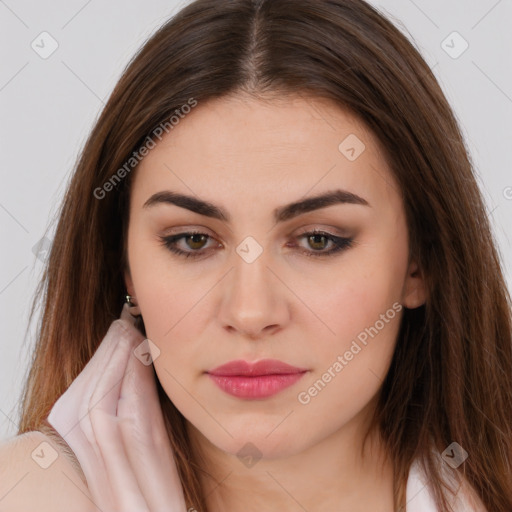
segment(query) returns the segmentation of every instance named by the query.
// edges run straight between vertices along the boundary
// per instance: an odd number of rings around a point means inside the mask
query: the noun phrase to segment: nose
[[[237,254],[233,255],[234,267],[223,282],[222,296],[219,314],[218,318],[224,328],[228,331],[253,340],[257,340],[282,330],[290,320],[290,313],[286,293],[286,288],[277,276],[278,272],[270,268],[265,250],[257,259],[249,263]]]

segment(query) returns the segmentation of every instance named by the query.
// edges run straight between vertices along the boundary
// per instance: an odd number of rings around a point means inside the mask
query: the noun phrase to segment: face
[[[265,102],[234,95],[197,105],[149,153],[138,166],[132,183],[127,247],[129,267],[124,274],[128,292],[137,298],[149,339],[153,344],[154,367],[164,390],[197,435],[223,451],[235,454],[250,441],[267,458],[295,454],[351,426],[358,427],[369,412],[389,367],[404,307],[415,308],[424,302],[423,281],[414,262],[410,263],[406,219],[400,194],[377,140],[357,119],[327,100],[293,97]],[[228,377],[212,377],[210,371],[233,360],[256,361],[274,359],[300,369],[279,377],[277,368],[267,367],[270,376]],[[332,192],[331,199],[311,200]],[[191,197],[177,201],[178,195]]]

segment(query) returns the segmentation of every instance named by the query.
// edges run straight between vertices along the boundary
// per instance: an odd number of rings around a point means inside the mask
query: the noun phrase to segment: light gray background
[[[1,147],[0,232],[2,247],[0,254],[0,439],[16,434],[18,419],[17,405],[33,347],[33,328],[27,340],[23,339],[28,317],[29,305],[42,269],[44,253],[34,250],[58,208],[81,146],[126,63],[152,32],[187,2],[156,0],[70,1],[0,0],[0,67]],[[387,15],[417,46],[437,76],[460,121],[477,171],[504,263],[508,285],[511,290],[512,246],[512,179],[510,149],[512,138],[512,78],[511,74],[512,30],[512,0],[375,0],[370,2]],[[32,41],[49,49],[49,39],[43,44],[39,36],[45,30],[58,42],[58,49],[45,60],[31,48]],[[449,35],[458,32],[470,46],[457,58],[452,58],[442,46],[450,45],[453,52],[461,48],[461,40]],[[52,239],[53,227],[47,236]]]

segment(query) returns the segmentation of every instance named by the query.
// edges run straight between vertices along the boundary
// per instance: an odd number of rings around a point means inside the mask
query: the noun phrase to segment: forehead
[[[162,138],[138,166],[132,190],[135,201],[142,204],[145,196],[165,188],[194,194],[226,204],[233,202],[235,195],[240,205],[261,204],[265,198],[273,200],[278,196],[280,205],[288,199],[292,201],[311,192],[315,193],[334,188],[344,188],[357,194],[369,196],[376,202],[390,201],[397,190],[378,140],[359,119],[330,100],[304,96],[284,96],[271,100],[262,100],[242,95],[238,95],[201,102],[185,115]]]

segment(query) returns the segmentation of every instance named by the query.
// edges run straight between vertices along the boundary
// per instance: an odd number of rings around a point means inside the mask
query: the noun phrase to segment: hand
[[[132,352],[146,339],[134,325],[134,318],[129,312],[125,303],[120,319],[113,322],[97,350],[83,370],[54,405],[47,419],[50,424],[66,442],[77,457],[84,474],[94,504],[104,512],[186,512],[185,500],[160,406],[152,364],[145,366]]]

